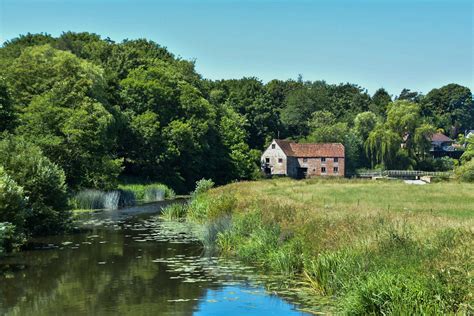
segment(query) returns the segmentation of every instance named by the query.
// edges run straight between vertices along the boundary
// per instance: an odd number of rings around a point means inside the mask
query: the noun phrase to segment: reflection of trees
[[[172,273],[166,271],[165,264],[152,262],[153,259],[171,257],[177,254],[198,255],[200,250],[194,245],[180,244],[138,243],[129,238],[124,238],[125,234],[135,234],[139,232],[105,230],[93,231],[89,235],[97,234],[102,235],[100,239],[86,239],[86,235],[82,234],[65,237],[50,237],[45,242],[58,244],[66,240],[73,242],[63,250],[57,249],[38,251],[26,251],[5,260],[11,263],[24,264],[26,269],[13,273],[14,278],[0,278],[0,313],[7,312],[14,314],[36,315],[73,314],[125,314],[184,315],[191,314],[197,302],[192,300],[186,302],[172,303],[167,301],[181,298],[196,299],[204,295],[208,283],[183,283],[179,280],[171,279]],[[80,244],[79,249],[70,249],[75,243]],[[82,244],[83,241],[92,241],[90,245]],[[108,241],[100,245],[99,241]]]

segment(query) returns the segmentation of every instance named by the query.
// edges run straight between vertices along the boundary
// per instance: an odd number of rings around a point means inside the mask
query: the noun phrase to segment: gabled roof
[[[339,157],[344,158],[345,154],[344,146],[340,143],[298,143],[292,142],[285,140],[274,140],[278,145],[288,157],[299,157],[303,158],[318,157]]]
[[[454,142],[454,140],[453,140],[447,136],[441,133],[436,133],[431,136],[431,141],[440,142]]]

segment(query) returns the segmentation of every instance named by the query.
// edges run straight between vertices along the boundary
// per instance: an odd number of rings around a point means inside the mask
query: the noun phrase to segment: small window
[[[326,173],[326,167],[322,167],[321,169],[321,173]]]
[[[265,158],[265,162],[268,163],[270,163],[270,158]]]
[[[274,145],[273,143],[271,146],[272,149],[275,149],[276,147],[275,143]]]
[[[338,173],[338,167],[334,167],[333,170],[334,173]]]
[[[338,162],[338,158],[336,158],[338,157],[334,158],[334,162],[337,163]]]
[[[307,158],[303,158],[303,162],[305,163],[309,160]]]
[[[283,159],[282,158],[278,158],[278,163],[282,163],[283,161]]]
[[[321,162],[326,162],[326,158],[324,157],[322,157],[321,160]]]

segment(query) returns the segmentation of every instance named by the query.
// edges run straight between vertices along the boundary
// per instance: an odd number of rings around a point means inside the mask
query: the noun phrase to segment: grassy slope
[[[191,203],[187,215],[188,219],[205,223],[210,227],[206,242],[216,244],[223,254],[234,255],[246,261],[259,264],[265,269],[287,274],[299,279],[316,295],[334,296],[338,308],[346,313],[362,314],[367,313],[416,314],[468,313],[473,311],[474,231],[474,184],[443,183],[420,186],[396,182],[357,181],[351,180],[317,180],[295,181],[288,179],[235,183],[215,189],[197,198]]]

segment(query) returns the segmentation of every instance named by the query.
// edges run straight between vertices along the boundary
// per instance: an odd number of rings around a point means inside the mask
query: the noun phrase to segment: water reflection
[[[248,282],[252,269],[231,261],[202,257],[201,245],[189,234],[187,226],[170,227],[149,214],[124,218],[109,218],[103,214],[86,220],[87,231],[71,235],[35,239],[28,250],[0,260],[0,314],[17,315],[215,315],[223,314],[230,315],[252,314],[257,315],[281,315],[298,314],[291,305],[277,297],[266,294],[263,289]]]

